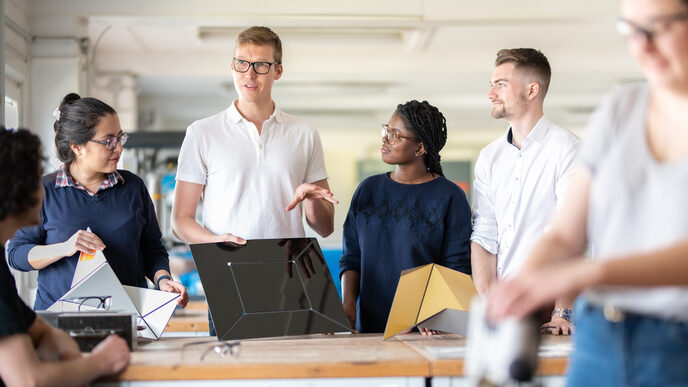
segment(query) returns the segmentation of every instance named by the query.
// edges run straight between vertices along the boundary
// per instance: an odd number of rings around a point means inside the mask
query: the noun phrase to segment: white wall
[[[31,69],[31,86],[30,91],[31,115],[30,126],[40,137],[44,147],[45,154],[49,156],[48,162],[53,169],[60,165],[54,147],[54,126],[55,119],[52,114],[66,94],[78,90],[78,58],[66,56],[67,57],[55,57],[33,58]]]

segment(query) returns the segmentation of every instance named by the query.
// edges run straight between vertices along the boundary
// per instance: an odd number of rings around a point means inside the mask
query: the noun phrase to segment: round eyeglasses
[[[650,20],[642,26],[623,18],[617,19],[616,25],[618,33],[626,38],[644,37],[650,43],[652,43],[657,35],[667,31],[673,23],[688,20],[688,12],[681,12],[672,14],[658,16]]]
[[[234,58],[232,62],[234,70],[241,73],[246,73],[252,66],[256,74],[267,74],[270,70],[271,66],[281,64],[277,61],[273,62],[251,62],[239,59]]]
[[[93,142],[105,145],[105,149],[109,151],[110,151],[114,150],[118,142],[119,142],[124,146],[128,139],[128,134],[123,133],[116,137],[111,137],[104,141],[94,140],[92,139],[88,141]]]
[[[398,129],[392,128],[387,124],[381,124],[381,137],[386,138],[389,144],[396,144],[399,139],[404,139],[415,142],[421,142],[416,138],[408,136],[404,136],[399,133]]]

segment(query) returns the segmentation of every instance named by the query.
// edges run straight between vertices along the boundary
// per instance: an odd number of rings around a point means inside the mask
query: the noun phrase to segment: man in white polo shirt
[[[334,230],[334,206],[337,202],[329,190],[323,152],[318,132],[307,123],[278,109],[270,96],[273,84],[283,73],[281,40],[273,31],[266,27],[251,27],[238,34],[231,68],[238,97],[227,109],[213,116],[196,121],[189,126],[179,155],[174,204],[172,214],[172,227],[176,236],[188,243],[229,242],[243,244],[248,239],[305,237],[302,220],[302,206],[309,226],[324,238]],[[203,226],[196,221],[196,211],[203,195],[202,216]]]
[[[510,125],[506,133],[481,150],[475,169],[473,218],[474,224],[471,239],[471,262],[474,282],[479,293],[484,297],[492,283],[499,278],[509,277],[519,271],[534,245],[544,233],[548,223],[567,191],[579,139],[571,132],[555,125],[543,115],[543,102],[549,86],[551,71],[547,58],[538,50],[527,48],[499,50],[488,96],[492,103],[492,117],[498,119],[505,119]],[[571,300],[558,300],[549,323],[545,325],[554,333],[570,334]],[[543,321],[549,320],[549,315]]]

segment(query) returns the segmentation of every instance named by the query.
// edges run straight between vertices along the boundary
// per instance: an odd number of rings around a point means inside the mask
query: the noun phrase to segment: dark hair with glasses
[[[282,45],[279,36],[268,27],[260,26],[253,26],[240,32],[235,43],[235,48],[242,44],[265,45],[269,45],[273,47],[273,51],[274,61],[278,63],[282,63]]]
[[[92,140],[95,134],[95,128],[103,117],[109,114],[116,114],[116,111],[109,105],[95,98],[87,97],[82,99],[77,93],[70,93],[64,97],[59,107],[59,118],[54,122],[55,138],[55,143],[57,152],[57,156],[63,163],[70,163],[75,159],[75,155],[71,148],[71,144],[83,145]]]
[[[548,91],[551,78],[551,68],[547,58],[541,51],[531,48],[515,48],[513,49],[503,49],[498,51],[495,63],[495,67],[507,63],[515,63],[515,68],[524,72],[535,80],[541,88],[540,93],[543,99]]]
[[[26,129],[12,130],[5,130],[5,126],[0,126],[0,188],[0,222],[9,216],[19,216],[38,204],[38,197],[34,194],[40,185],[42,155],[40,139]]]
[[[446,143],[447,135],[446,119],[439,109],[425,101],[420,102],[416,100],[412,100],[403,104],[398,105],[395,113],[399,114],[408,128],[414,131],[419,141],[423,144],[426,151],[424,156],[424,160],[427,170],[432,173],[444,176],[440,162],[440,151]]]

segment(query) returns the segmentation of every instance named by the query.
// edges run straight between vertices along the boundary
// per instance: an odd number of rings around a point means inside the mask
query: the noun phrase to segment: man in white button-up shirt
[[[498,51],[488,97],[492,103],[492,117],[509,121],[509,130],[481,151],[475,167],[473,218],[474,224],[471,239],[471,259],[474,282],[479,293],[484,296],[493,282],[499,278],[508,277],[518,272],[534,245],[545,231],[548,223],[567,191],[579,139],[572,133],[551,123],[543,114],[543,103],[550,82],[551,70],[547,59],[540,51],[532,49],[510,49]],[[550,324],[554,333],[569,333],[571,326],[562,311],[570,307],[570,300],[561,300],[557,305]]]

